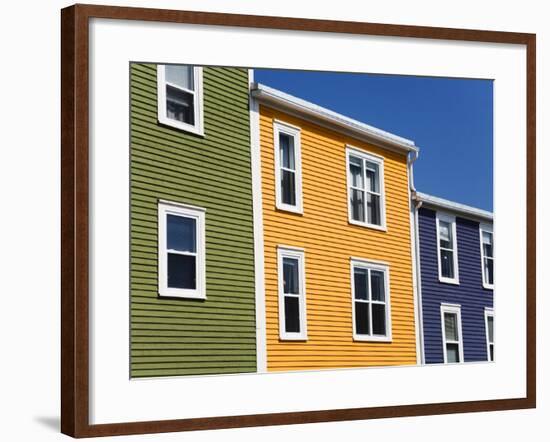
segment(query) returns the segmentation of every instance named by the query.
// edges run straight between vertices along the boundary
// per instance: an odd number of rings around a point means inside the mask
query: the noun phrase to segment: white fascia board
[[[384,147],[388,147],[404,153],[420,151],[414,142],[396,135],[366,124],[307,101],[262,84],[254,83],[251,86],[251,95],[263,104],[270,105],[289,111],[299,116],[303,116],[315,121],[323,123],[337,130],[352,134],[358,138]]]
[[[477,220],[484,220],[493,223],[493,213],[485,210],[462,204],[416,191],[413,198],[417,201],[422,202],[424,206],[427,206],[436,209],[440,209],[449,211],[467,218],[473,218]]]

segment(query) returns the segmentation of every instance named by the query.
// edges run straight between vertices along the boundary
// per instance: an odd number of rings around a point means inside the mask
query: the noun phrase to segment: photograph
[[[495,345],[493,198],[493,80],[364,73],[130,62],[129,230],[130,378],[145,378],[334,370],[413,365],[491,363],[496,360]]]

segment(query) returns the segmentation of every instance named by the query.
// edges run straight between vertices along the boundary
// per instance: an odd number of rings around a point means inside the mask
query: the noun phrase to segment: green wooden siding
[[[141,377],[255,372],[256,368],[255,311],[252,200],[248,93],[248,74],[246,69],[209,67],[203,69],[204,109],[204,137],[157,124],[157,109],[156,64],[132,64],[131,69],[131,246],[131,377]],[[206,300],[163,298],[158,297],[157,252],[157,206],[159,198],[206,208]]]

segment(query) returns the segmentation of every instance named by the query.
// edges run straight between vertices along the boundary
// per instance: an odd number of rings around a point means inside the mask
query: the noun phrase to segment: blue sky
[[[255,81],[268,85],[366,123],[412,140],[420,147],[420,156],[414,167],[416,188],[420,191],[487,210],[493,210],[493,84],[491,80],[481,80],[358,74],[255,69]]]

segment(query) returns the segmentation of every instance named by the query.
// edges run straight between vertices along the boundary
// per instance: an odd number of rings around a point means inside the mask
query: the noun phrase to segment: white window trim
[[[194,66],[194,106],[195,124],[191,125],[174,119],[168,118],[166,110],[166,92],[165,65],[159,64],[157,67],[157,99],[158,121],[162,124],[178,129],[198,135],[204,136],[203,107],[203,72],[202,67]]]
[[[374,342],[392,342],[391,307],[389,265],[383,262],[351,257],[350,262],[351,301],[352,305],[352,320],[353,340],[355,341]],[[355,313],[355,292],[354,269],[357,267],[372,270],[382,271],[384,275],[386,307],[386,336],[370,335],[357,334],[356,330]],[[372,327],[372,313],[370,319],[371,329]],[[370,280],[369,282],[369,291],[370,289]]]
[[[480,250],[481,262],[482,282],[483,288],[493,290],[494,288],[494,257],[495,253],[494,252],[495,242],[493,230],[492,226],[488,224],[480,224],[479,232]],[[483,239],[483,232],[487,232],[492,234],[492,239],[493,257],[491,258],[493,261],[493,284],[490,284],[486,281],[484,267],[484,260]]]
[[[444,313],[456,314],[457,318],[459,354],[460,360],[458,363],[464,363],[463,342],[462,330],[461,317],[461,306],[458,304],[451,304],[441,303],[441,325],[443,350],[444,362],[446,364],[448,364],[447,357],[447,343],[445,329]]]
[[[439,282],[445,283],[459,285],[459,274],[457,237],[456,220],[455,216],[437,211],[436,214],[436,231],[438,270]],[[439,224],[440,220],[451,223],[453,240],[453,256],[454,278],[443,277],[442,274],[441,260],[440,233]]]
[[[174,297],[194,299],[206,299],[206,291],[205,276],[206,272],[205,265],[205,209],[201,208],[163,200],[159,200],[158,205],[158,286],[159,296],[166,297]],[[185,289],[168,287],[167,262],[166,236],[167,230],[166,222],[167,214],[171,214],[194,218],[196,222],[197,245],[196,262],[196,289]]]
[[[301,248],[290,246],[277,246],[278,278],[278,299],[279,321],[279,336],[281,340],[304,341],[308,340],[307,331],[307,320],[306,293],[305,270],[305,251]],[[287,257],[299,260],[299,280],[300,288],[299,301],[300,323],[300,333],[285,332],[284,296],[283,283],[283,258]]]
[[[297,127],[275,119],[273,123],[274,143],[275,186],[276,208],[280,210],[291,212],[299,214],[303,214],[302,181],[301,145],[301,129]],[[295,194],[296,205],[290,205],[282,202],[281,185],[281,174],[279,140],[279,133],[286,134],[294,138],[295,170]]]
[[[384,158],[353,146],[347,144],[346,151],[346,166],[347,190],[348,223],[351,224],[374,229],[383,231],[387,230],[386,222],[385,199]],[[359,157],[363,160],[375,163],[379,166],[380,205],[380,225],[368,223],[367,221],[363,222],[352,219],[351,194],[351,179],[349,159],[351,155]],[[366,206],[366,197],[365,200],[365,219],[367,219]],[[363,178],[366,186],[366,179],[364,176]]]
[[[490,363],[495,361],[495,320],[494,309],[492,308],[486,307],[484,312],[485,318],[486,341],[487,355],[487,359]],[[488,329],[488,320],[489,316],[493,318],[493,359],[491,362],[490,355],[490,345]]]

